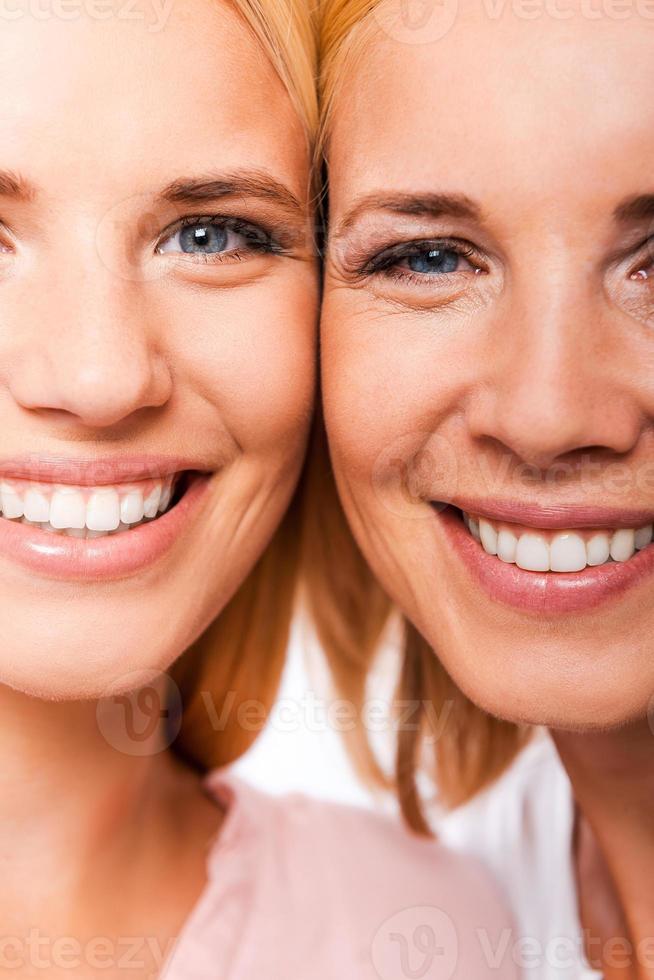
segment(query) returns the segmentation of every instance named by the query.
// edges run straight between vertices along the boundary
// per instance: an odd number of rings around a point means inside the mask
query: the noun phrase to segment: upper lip
[[[209,469],[186,457],[157,454],[85,458],[81,457],[44,456],[34,455],[0,459],[0,478],[7,479],[27,480],[37,483],[53,483],[83,486],[97,486],[145,481],[151,479],[162,479],[167,476],[187,470],[205,470]]]
[[[586,527],[631,528],[638,528],[653,522],[654,518],[654,511],[633,508],[629,509],[585,504],[578,505],[564,504],[537,504],[529,502],[502,500],[494,500],[457,497],[449,503],[471,515],[542,529],[569,529]]]

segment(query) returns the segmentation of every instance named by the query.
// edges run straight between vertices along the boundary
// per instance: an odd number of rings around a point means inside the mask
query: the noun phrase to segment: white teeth
[[[93,538],[108,534],[121,533],[140,524],[145,520],[152,520],[168,509],[173,493],[176,477],[172,475],[161,481],[150,481],[146,497],[140,485],[120,487],[103,486],[92,489],[62,485],[32,484],[22,481],[0,482],[0,505],[2,517],[38,527],[50,533],[65,533],[68,537]]]
[[[0,486],[0,497],[2,505],[2,513],[6,518],[11,519],[22,517],[24,512],[23,502],[19,494],[9,484],[3,483]]]
[[[39,523],[48,522],[50,517],[50,505],[48,499],[41,493],[38,490],[30,488],[25,495],[24,502],[24,514],[27,519],[32,522]]]
[[[497,555],[503,561],[509,563],[514,563],[516,558],[517,540],[516,536],[511,532],[505,529],[501,529],[498,535],[497,546]]]
[[[464,513],[463,517],[465,525],[487,554],[496,556],[506,563],[513,563],[527,571],[569,573],[583,570],[587,565],[592,567],[602,565],[608,561],[627,562],[636,552],[649,546],[654,539],[654,527],[651,523],[636,530],[623,528],[614,531],[597,532],[588,538],[575,531],[564,531],[550,535],[534,530],[520,532],[516,527],[516,533],[508,527],[497,528],[484,518],[476,519]]]
[[[550,567],[552,571],[561,572],[573,572],[583,570],[587,563],[588,556],[585,542],[581,536],[572,532],[565,532],[556,535],[550,543],[549,548]]]
[[[71,488],[60,488],[54,494],[51,500],[49,522],[54,528],[65,529],[84,529],[86,521],[86,505],[82,493]]]
[[[118,528],[120,521],[120,503],[118,494],[113,488],[112,489],[98,490],[91,494],[87,505],[86,518],[86,525],[89,530],[109,532]]]
[[[83,528],[71,527],[65,528],[65,534],[70,537],[79,538],[85,538],[87,533],[87,529]]]
[[[480,540],[480,532],[479,523],[473,518],[469,518],[468,526],[473,538],[479,542]]]
[[[626,561],[631,558],[635,550],[635,533],[633,529],[620,529],[615,531],[611,539],[610,548],[610,555],[615,561],[620,562]]]
[[[64,534],[64,530],[55,528],[48,522],[45,522],[40,525],[42,530],[52,534]]]
[[[30,526],[40,526],[41,522],[29,520],[26,516],[22,516],[24,517],[20,518],[20,523]]]
[[[158,509],[160,512],[164,512],[168,507],[172,498],[173,484],[173,478],[171,477],[165,481],[162,491]]]
[[[497,555],[497,550],[498,534],[494,527],[486,520],[480,519],[479,524],[479,528],[481,543],[484,549],[489,555]]]
[[[144,513],[143,496],[140,491],[134,491],[129,493],[121,499],[120,514],[121,521],[126,525],[137,523],[143,519]]]
[[[158,511],[162,489],[161,484],[156,484],[144,503],[144,516],[148,518],[152,518],[156,517]]]
[[[610,541],[608,533],[597,533],[586,543],[587,557],[587,564],[590,566],[598,566],[608,561],[610,554]]]
[[[515,552],[515,563],[523,569],[533,571],[549,571],[550,565],[549,546],[542,536],[532,533],[523,533],[518,540]]]

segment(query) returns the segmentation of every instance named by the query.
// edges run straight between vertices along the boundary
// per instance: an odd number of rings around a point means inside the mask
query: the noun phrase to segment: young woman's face
[[[436,44],[394,38],[391,14],[364,49],[337,102],[329,147],[331,226],[322,336],[325,412],[339,488],[356,537],[383,585],[428,639],[464,692],[489,710],[510,719],[586,729],[644,718],[654,689],[654,548],[650,542],[654,515],[654,107],[654,23],[641,19],[592,18],[572,4],[569,18],[492,18],[477,4]]]
[[[94,696],[123,683],[129,688],[134,670],[165,669],[217,614],[262,552],[288,504],[301,465],[313,396],[317,275],[312,246],[307,145],[290,98],[244,23],[227,3],[216,0],[169,3],[166,23],[155,24],[155,4],[143,3],[104,5],[102,20],[87,11],[66,19],[26,12],[3,22],[0,38],[0,480],[0,682],[43,697]]]

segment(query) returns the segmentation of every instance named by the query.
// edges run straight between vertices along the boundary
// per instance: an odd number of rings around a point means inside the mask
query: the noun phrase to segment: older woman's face
[[[285,510],[301,465],[313,397],[317,276],[310,235],[308,153],[305,137],[289,97],[247,27],[228,4],[215,0],[168,3],[165,22],[153,18],[159,3],[103,4],[102,20],[80,4],[75,18],[27,12],[4,20],[0,34],[0,420],[0,682],[47,697],[94,696],[143,668],[164,669],[209,624],[254,564]]]
[[[439,42],[410,44],[393,33],[391,11],[361,53],[337,100],[329,150],[331,225],[322,336],[325,413],[340,491],[356,537],[383,585],[421,630],[465,692],[490,711],[512,719],[586,729],[645,717],[654,687],[654,546],[650,545],[654,512],[654,75],[654,23],[637,17],[592,19],[574,4],[569,19],[489,18],[483,4],[471,6]]]

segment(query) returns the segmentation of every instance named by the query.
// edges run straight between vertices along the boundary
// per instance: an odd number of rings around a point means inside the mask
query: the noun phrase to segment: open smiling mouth
[[[49,533],[84,539],[93,539],[132,531],[141,525],[155,521],[174,507],[182,498],[189,486],[192,476],[190,471],[170,475],[158,480],[139,481],[134,483],[92,487],[49,484],[18,480],[5,480],[0,483],[0,509],[2,519],[23,524]]]
[[[625,562],[652,543],[653,525],[649,524],[638,528],[551,530],[539,530],[487,519],[457,509],[458,514],[471,535],[481,546],[486,553],[506,563],[512,563],[526,571],[570,573],[584,570],[587,566],[594,567],[611,562]]]
[[[471,509],[467,510],[433,501],[434,512],[451,546],[461,559],[474,579],[492,599],[525,612],[546,614],[587,610],[646,581],[650,584],[654,569],[653,525],[642,521],[636,526],[603,526],[563,527],[559,516],[555,521],[560,526],[544,529],[536,526],[537,516],[533,514],[534,526],[484,516]],[[586,517],[579,522],[588,525],[590,518]]]
[[[161,561],[179,541],[194,533],[195,520],[214,473],[196,470],[181,470],[158,477],[113,484],[75,485],[4,477],[0,479],[0,558],[15,562],[42,577],[76,581],[120,579],[143,571]]]

